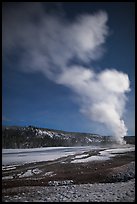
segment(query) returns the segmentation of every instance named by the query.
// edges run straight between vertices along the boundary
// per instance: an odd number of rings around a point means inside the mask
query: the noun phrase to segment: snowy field
[[[2,164],[3,166],[7,165],[11,165],[28,163],[46,161],[50,161],[63,157],[71,155],[80,154],[84,153],[83,152],[91,150],[91,146],[86,146],[82,147],[51,147],[39,148],[21,149],[3,149],[2,152]],[[93,145],[92,149],[96,149],[98,147],[94,147]]]
[[[135,196],[135,166],[134,157],[135,145],[123,145],[121,146],[113,146],[109,147],[95,146],[71,147],[50,147],[26,149],[2,149],[2,196],[3,202],[75,202],[118,202],[134,202]]]
[[[107,148],[91,146],[75,147],[49,147],[41,148],[21,149],[3,149],[2,152],[2,164],[3,166],[16,165],[27,163],[37,162],[46,161],[51,161],[64,157],[71,155],[79,154],[77,157],[76,155],[74,160],[72,160],[72,163],[83,162],[93,161],[100,160],[108,160],[112,157],[113,157],[119,153],[129,152],[131,151],[135,151],[135,147],[132,145],[123,145],[121,148],[121,146],[113,148]],[[87,153],[86,155],[83,153],[94,149],[98,149],[100,150],[99,154],[94,156],[89,156]]]

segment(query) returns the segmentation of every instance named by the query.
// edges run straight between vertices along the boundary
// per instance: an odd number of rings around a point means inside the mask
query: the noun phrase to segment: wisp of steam
[[[65,16],[54,14],[56,13],[45,12],[41,4],[37,2],[32,4],[21,3],[11,7],[3,7],[3,52],[5,56],[14,49],[19,48],[23,51],[20,58],[21,68],[23,71],[28,72],[40,71],[51,80],[58,84],[61,84],[70,88],[76,95],[81,108],[80,109],[81,113],[85,114],[91,121],[102,123],[108,128],[118,143],[122,144],[125,142],[123,138],[127,135],[127,128],[122,118],[125,109],[126,99],[126,92],[130,91],[129,85],[130,85],[129,79],[127,74],[116,70],[114,67],[104,69],[98,73],[91,63],[104,55],[104,45],[106,38],[109,34],[109,30],[107,24],[108,16],[105,11],[99,11],[92,14],[82,14],[76,17],[70,22]],[[86,64],[88,66],[83,66],[82,64]]]

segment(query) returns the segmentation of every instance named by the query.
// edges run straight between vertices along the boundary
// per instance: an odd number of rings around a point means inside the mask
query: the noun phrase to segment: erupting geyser
[[[123,120],[123,113],[125,109],[126,96],[125,93],[129,91],[129,80],[128,75],[115,69],[117,68],[101,69],[103,71],[97,72],[96,70],[92,65],[92,61],[97,59],[104,54],[103,44],[104,44],[109,32],[108,27],[106,24],[108,19],[107,12],[102,11],[92,14],[84,14],[77,16],[74,20],[70,22],[66,19],[56,14],[50,13],[46,13],[39,2],[32,4],[27,4],[27,9],[25,9],[25,15],[19,15],[23,13],[25,4],[23,4],[17,9],[17,13],[14,12],[14,6],[9,8],[7,17],[3,11],[3,18],[4,24],[3,29],[3,50],[4,54],[15,48],[20,48],[23,52],[21,59],[21,66],[23,70],[32,72],[39,71],[43,73],[48,78],[56,83],[64,85],[70,88],[75,92],[77,97],[79,97],[80,111],[88,116],[93,121],[105,124],[105,125],[111,132],[117,142],[123,145],[124,141],[123,138],[127,133],[127,129]],[[38,17],[36,22],[31,19],[36,16]],[[9,25],[11,29],[10,36],[9,35]],[[85,62],[86,67],[82,66]]]

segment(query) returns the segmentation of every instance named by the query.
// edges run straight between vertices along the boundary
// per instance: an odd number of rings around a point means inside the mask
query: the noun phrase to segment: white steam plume
[[[94,60],[96,60],[103,54],[104,50],[102,46],[105,42],[108,32],[108,28],[106,24],[108,17],[106,12],[100,11],[92,15],[90,14],[84,14],[79,16],[72,22],[70,22],[60,16],[47,13],[44,10],[41,3],[22,3],[13,5],[10,7],[3,7],[3,55],[5,56],[15,48],[20,48],[22,51],[21,64],[22,70],[31,72],[40,71],[49,78],[58,84],[62,84],[72,89],[79,98],[79,103],[81,106],[81,112],[87,115],[91,120],[105,124],[118,143],[123,143],[123,138],[127,133],[127,129],[122,118],[125,107],[126,98],[125,93],[130,90],[129,87],[129,80],[127,74],[117,71],[114,69],[106,69],[97,74],[93,68],[76,65],[75,60],[89,64]]]
[[[125,108],[126,97],[124,92],[129,91],[129,80],[127,75],[121,72],[119,72],[113,69],[109,70],[107,69],[97,74],[95,72],[83,67],[76,66],[66,71],[58,78],[58,82],[65,85],[69,87],[78,94],[81,105],[81,112],[85,114],[92,120],[103,123],[112,133],[115,137],[116,141],[122,144],[123,142],[123,138],[127,133],[127,129],[125,125],[123,120],[121,119]]]

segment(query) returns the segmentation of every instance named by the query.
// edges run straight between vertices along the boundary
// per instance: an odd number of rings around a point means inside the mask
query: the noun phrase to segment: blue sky
[[[99,73],[106,69],[114,69],[128,75],[130,82],[130,92],[126,93],[128,99],[126,103],[122,117],[128,130],[128,135],[135,135],[135,118],[134,114],[135,110],[135,106],[134,102],[135,96],[135,30],[134,3],[127,2],[118,3],[94,3],[90,2],[86,3],[43,3],[37,6],[32,2],[30,3],[3,3],[3,56],[2,81],[2,109],[3,125],[20,125],[22,126],[31,125],[56,129],[60,129],[68,131],[89,132],[98,133],[102,135],[108,135],[113,134],[105,124],[91,119],[80,111],[82,102],[77,98],[77,94],[73,90],[68,83],[58,83],[58,72],[62,71],[59,66],[66,67],[67,55],[73,56],[72,61],[72,65],[85,66],[89,68],[93,67],[94,72]],[[74,31],[78,28],[85,29],[85,25],[79,16],[84,15],[83,19],[87,15],[92,15],[101,10],[107,14],[107,23],[108,28],[107,35],[101,48],[101,57],[94,57],[98,52],[92,54],[93,59],[87,60],[84,51],[82,53],[84,60],[81,58],[81,54],[78,50],[78,57],[74,46],[72,50],[70,35],[75,43],[77,39],[77,35]],[[39,41],[40,36],[45,44],[42,46]],[[43,58],[43,51],[46,61],[41,60],[41,52]],[[47,71],[42,71],[47,64]],[[32,51],[36,54],[36,58],[32,55]],[[83,49],[88,48],[88,43]],[[50,38],[44,36],[49,34]],[[43,19],[47,17],[49,21]],[[85,33],[81,29],[84,37]],[[81,35],[79,36],[79,31],[78,36],[81,40]],[[86,28],[88,32],[88,23]],[[40,61],[36,60],[38,56]],[[42,63],[41,67],[38,62]],[[74,50],[74,55],[71,54]],[[41,9],[43,13],[40,13]]]

